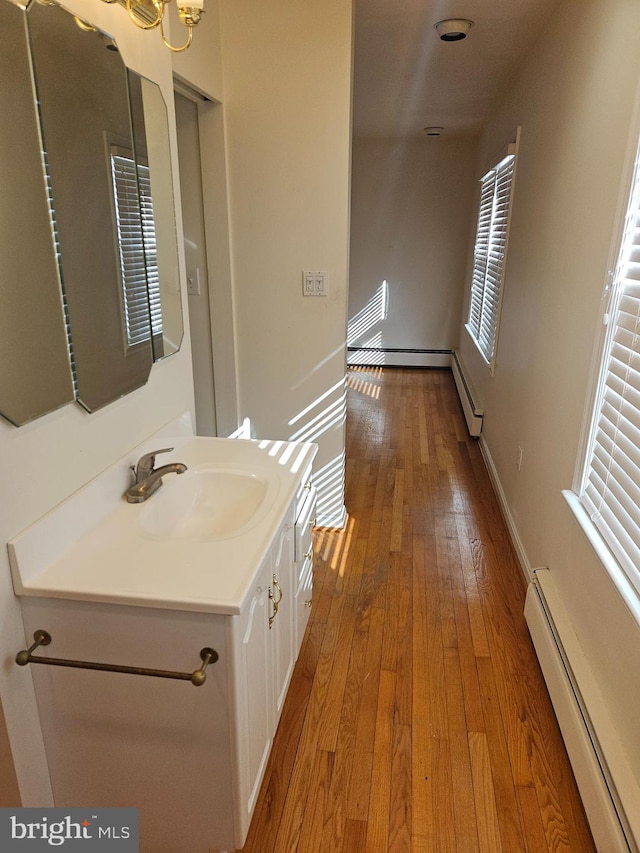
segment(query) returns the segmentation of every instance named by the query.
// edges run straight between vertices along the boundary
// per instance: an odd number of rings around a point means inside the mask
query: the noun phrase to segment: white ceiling
[[[538,37],[561,0],[356,0],[354,88],[354,136],[424,137],[424,126],[442,125],[447,135],[473,134],[478,132],[495,99],[529,48]],[[468,18],[475,23],[466,39],[455,42],[442,42],[433,27],[439,20],[453,18]]]

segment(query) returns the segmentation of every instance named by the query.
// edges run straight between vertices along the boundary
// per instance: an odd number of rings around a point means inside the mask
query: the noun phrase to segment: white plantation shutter
[[[162,323],[155,229],[148,166],[135,163],[131,156],[114,151],[111,155],[112,174],[125,325],[128,346],[132,346],[150,340],[151,335],[162,334]]]
[[[605,345],[592,434],[582,495],[582,500],[594,523],[631,580],[640,590],[640,170],[637,163],[619,259],[613,282],[608,334]]]
[[[515,156],[510,154],[482,178],[480,205],[476,235],[469,315],[467,327],[487,362],[494,364],[503,282],[515,160]]]
[[[480,335],[481,322],[483,311],[483,300],[485,279],[487,268],[491,227],[491,217],[495,184],[495,172],[491,172],[482,179],[480,205],[474,252],[474,261],[471,292],[471,299],[469,319],[469,325],[473,331],[474,336],[477,341]]]
[[[162,335],[162,313],[155,224],[151,190],[149,166],[138,164],[138,174],[143,232],[143,240],[146,265],[148,298],[151,321],[151,328],[153,336]]]

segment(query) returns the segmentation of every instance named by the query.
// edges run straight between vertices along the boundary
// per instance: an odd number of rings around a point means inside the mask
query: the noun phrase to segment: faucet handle
[[[174,447],[170,447],[152,451],[143,455],[139,460],[134,470],[136,477],[136,481],[139,482],[144,479],[152,473],[154,469],[156,455],[160,453],[164,453],[173,451]]]

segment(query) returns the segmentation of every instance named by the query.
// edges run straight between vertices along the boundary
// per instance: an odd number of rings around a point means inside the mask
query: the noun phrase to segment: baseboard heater
[[[528,587],[524,613],[567,750],[597,849],[601,853],[639,853],[639,849],[588,712],[553,615],[551,603],[544,590],[545,585],[550,585],[548,568],[534,571],[534,579]],[[568,619],[562,606],[558,605],[563,620]]]
[[[477,406],[474,401],[472,392],[470,386],[465,377],[458,356],[457,351],[452,351],[451,366],[454,379],[470,435],[474,437],[479,437],[482,431],[483,421],[483,409]]]
[[[349,366],[360,366],[433,367],[449,367],[451,358],[452,350],[444,349],[402,348],[355,346],[349,345],[347,349],[347,362]]]

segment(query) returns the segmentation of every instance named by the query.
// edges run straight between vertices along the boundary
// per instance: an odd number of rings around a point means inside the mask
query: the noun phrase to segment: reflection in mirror
[[[152,340],[154,361],[174,353],[180,348],[183,332],[182,308],[179,275],[177,238],[174,214],[174,203],[167,109],[159,86],[129,69],[129,79],[135,154],[142,207],[142,219],[145,232],[144,246],[153,333]]]
[[[113,163],[115,149],[133,154],[126,69],[111,39],[100,32],[81,29],[70,14],[55,5],[32,4],[27,15],[35,82],[39,102],[43,143],[47,158],[55,218],[59,239],[63,284],[67,301],[76,374],[78,401],[90,412],[146,383],[151,368],[152,353],[149,335],[128,342],[122,296],[122,281],[125,276],[137,277],[144,287],[139,288],[146,297],[143,253],[135,257],[125,250],[130,266],[124,264],[118,246],[135,232],[142,233],[137,192],[129,192],[121,202],[114,202]]]
[[[0,31],[10,36],[0,59],[0,235],[3,269],[0,321],[0,414],[18,426],[75,398],[90,412],[146,383],[153,361],[179,350],[182,337],[182,317],[167,111],[159,86],[126,70],[112,39],[52,3],[31,3],[27,14],[7,0],[0,0]]]
[[[74,399],[74,394],[63,302],[51,222],[49,198],[46,187],[37,116],[33,98],[23,11],[10,3],[0,0],[0,31],[3,35],[3,47],[0,53],[0,256],[3,260],[0,284],[0,413],[17,426],[57,408]]]

